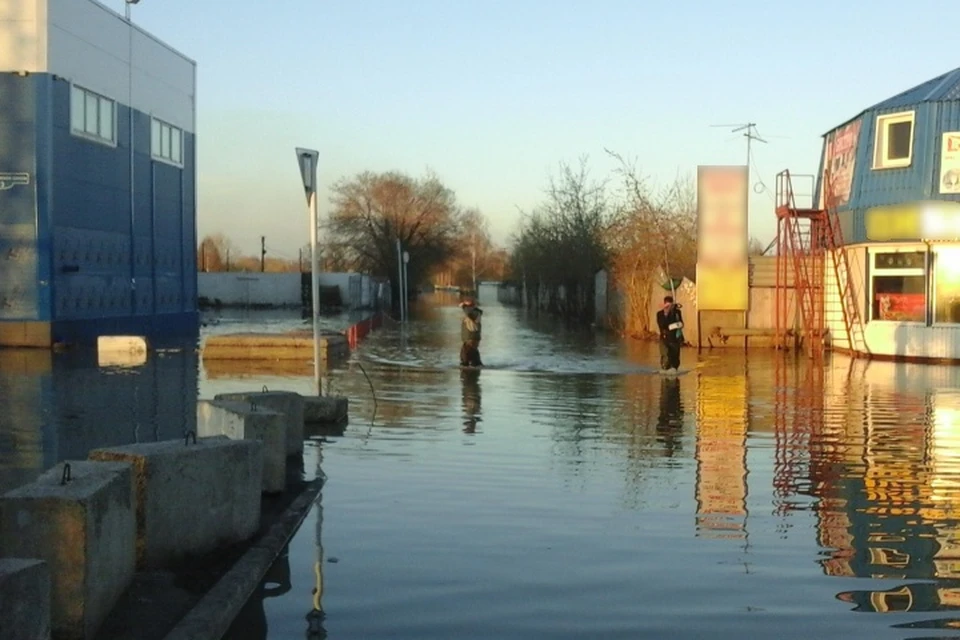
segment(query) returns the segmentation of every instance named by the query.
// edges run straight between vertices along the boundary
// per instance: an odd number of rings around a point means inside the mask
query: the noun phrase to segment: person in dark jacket
[[[483,366],[480,356],[479,347],[482,332],[481,319],[482,311],[471,301],[465,301],[460,305],[464,312],[464,316],[461,326],[461,333],[462,345],[460,353],[460,365],[464,367],[479,367]]]
[[[683,343],[683,320],[679,305],[675,304],[672,296],[665,296],[663,306],[656,316],[659,333],[660,358],[662,371],[667,372],[671,370],[675,372],[680,368],[680,350]]]

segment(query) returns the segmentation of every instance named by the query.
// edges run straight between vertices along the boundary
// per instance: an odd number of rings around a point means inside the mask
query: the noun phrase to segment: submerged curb
[[[323,479],[319,478],[308,485],[264,536],[254,544],[177,625],[174,629],[165,636],[164,640],[214,640],[222,638],[282,550],[302,524],[322,486]]]

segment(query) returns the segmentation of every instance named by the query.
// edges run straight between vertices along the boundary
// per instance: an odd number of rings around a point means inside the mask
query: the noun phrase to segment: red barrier
[[[351,350],[356,349],[360,342],[374,330],[382,326],[383,317],[381,313],[377,313],[372,316],[365,319],[347,328],[344,332]]]

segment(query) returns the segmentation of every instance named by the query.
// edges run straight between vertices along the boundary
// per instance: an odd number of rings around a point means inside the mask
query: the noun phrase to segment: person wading
[[[659,332],[659,340],[661,368],[663,372],[678,372],[680,365],[680,350],[683,343],[683,320],[679,305],[675,304],[672,296],[665,296],[661,310],[656,315]]]
[[[482,311],[471,301],[466,301],[459,304],[465,313],[461,326],[461,333],[462,345],[460,353],[460,365],[464,367],[479,367],[483,366],[480,356],[479,347],[482,329],[481,322]]]

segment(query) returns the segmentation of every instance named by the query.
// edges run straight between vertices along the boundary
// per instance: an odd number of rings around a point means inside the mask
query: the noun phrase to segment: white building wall
[[[0,71],[23,71],[54,74],[83,87],[165,121],[187,132],[195,133],[196,63],[135,25],[130,26],[123,16],[93,0],[0,0]]]

